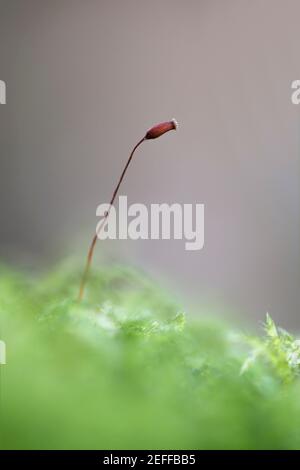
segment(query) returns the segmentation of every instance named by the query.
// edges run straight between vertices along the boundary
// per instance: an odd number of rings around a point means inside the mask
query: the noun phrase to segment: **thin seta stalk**
[[[154,139],[159,137],[165,133],[171,130],[176,130],[178,126],[177,122],[174,118],[170,121],[164,122],[154,126],[148,131],[145,135],[134,147],[128,159],[123,171],[117,184],[115,188],[110,202],[108,212],[107,210],[102,221],[96,233],[93,238],[89,249],[85,267],[82,277],[79,290],[78,301],[80,302],[83,298],[88,277],[93,258],[95,247],[100,233],[105,223],[109,216],[110,210],[114,203],[120,187],[130,164],[133,157],[136,151],[141,144],[146,140]]]

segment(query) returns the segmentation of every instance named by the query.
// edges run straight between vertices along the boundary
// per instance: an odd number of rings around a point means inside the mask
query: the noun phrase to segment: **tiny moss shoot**
[[[110,203],[110,208],[114,203],[117,195],[128,168],[130,164],[134,154],[138,147],[146,140],[156,139],[171,130],[176,130],[178,126],[177,120],[173,119],[171,121],[163,122],[154,126],[148,130],[144,137],[135,145],[128,159],[117,185],[114,190]],[[78,298],[79,303],[83,297],[88,276],[93,257],[94,252],[98,237],[107,220],[109,216],[110,211],[109,209],[106,213],[100,226],[93,238],[89,249],[86,263],[80,286]]]

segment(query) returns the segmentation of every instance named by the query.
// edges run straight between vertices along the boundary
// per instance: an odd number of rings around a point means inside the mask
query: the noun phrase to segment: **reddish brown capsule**
[[[172,119],[171,121],[161,123],[156,125],[149,130],[148,131],[145,136],[145,139],[154,139],[159,137],[165,133],[171,130],[175,130],[178,128],[178,124],[176,120]]]

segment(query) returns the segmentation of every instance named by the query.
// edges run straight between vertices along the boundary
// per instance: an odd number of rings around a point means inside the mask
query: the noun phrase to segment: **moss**
[[[93,449],[164,449],[300,449],[300,417],[298,372],[300,359],[298,342],[290,335],[276,327],[268,316],[265,334],[260,337],[242,335],[220,322],[187,316],[170,296],[144,275],[131,269],[118,266],[106,268],[92,273],[85,301],[80,304],[75,302],[80,272],[69,263],[42,277],[33,279],[5,268],[0,269],[0,339],[6,342],[7,364],[1,367],[1,448],[8,449]]]

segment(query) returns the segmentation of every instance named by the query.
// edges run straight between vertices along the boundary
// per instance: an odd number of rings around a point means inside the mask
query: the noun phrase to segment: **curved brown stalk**
[[[121,184],[135,152],[140,145],[146,140],[155,139],[168,132],[171,130],[176,130],[178,126],[177,122],[174,118],[170,121],[160,123],[149,129],[143,138],[136,144],[131,153],[114,191],[110,202],[108,211],[106,212],[102,221],[92,241],[89,249],[86,263],[81,282],[78,297],[78,301],[81,301],[83,297],[88,276],[93,257],[94,250],[97,242],[98,237],[109,215],[111,208],[113,205]]]
[[[137,149],[146,138],[147,137],[143,137],[135,146],[132,151],[130,155],[116,187],[111,198],[109,210],[106,212],[101,224],[91,243],[88,253],[87,259],[79,290],[78,301],[81,301],[83,297],[86,284],[88,277],[89,272],[93,257],[94,251],[97,241],[99,235],[109,215],[111,206],[113,205],[118,192],[134,154]]]

